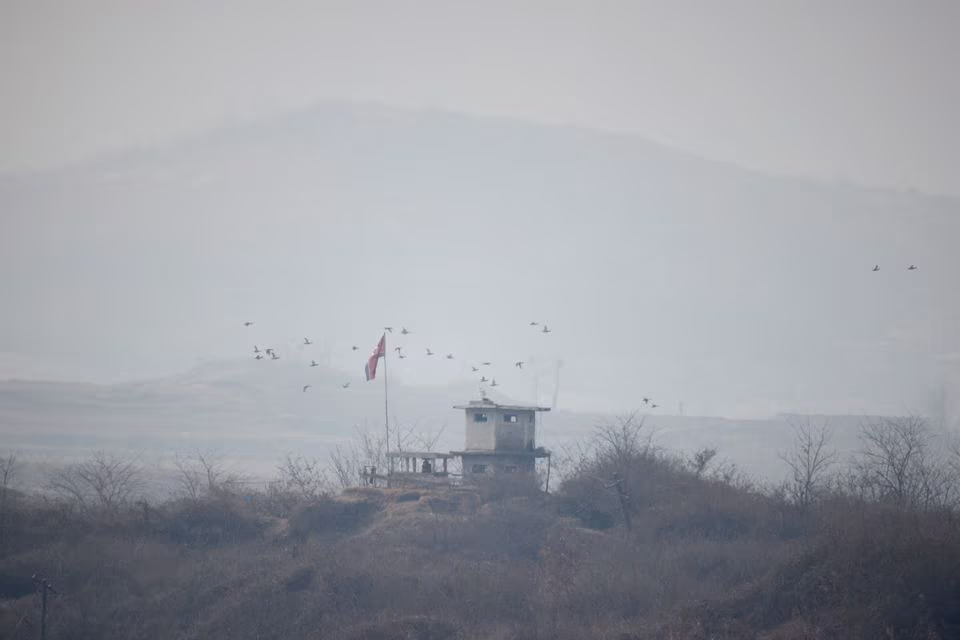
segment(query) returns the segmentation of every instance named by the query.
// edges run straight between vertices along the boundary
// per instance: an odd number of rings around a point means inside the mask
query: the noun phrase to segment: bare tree
[[[653,434],[645,427],[643,418],[635,411],[596,426],[591,440],[566,446],[557,457],[562,483],[562,491],[573,506],[574,511],[584,518],[594,518],[596,513],[609,514],[619,511],[626,529],[631,529],[633,514],[644,505],[649,497],[650,480],[658,476],[661,467],[668,464],[653,443]]]
[[[393,416],[392,431],[394,438],[394,451],[401,452],[408,450],[411,441],[415,440],[415,435],[418,425],[416,421],[411,424],[404,425],[396,416]]]
[[[718,450],[714,447],[703,447],[694,453],[690,458],[688,462],[691,469],[698,478],[702,476],[718,454]]]
[[[201,473],[195,466],[189,457],[184,457],[177,453],[175,459],[174,464],[177,470],[177,482],[182,496],[192,500],[197,500],[203,495],[203,486]]]
[[[103,509],[109,512],[115,512],[129,504],[134,496],[142,487],[141,468],[137,461],[102,452],[98,452],[89,460],[71,465],[53,472],[49,480],[49,488],[81,510]]]
[[[383,473],[388,471],[389,464],[385,436],[373,432],[365,425],[355,427],[355,434],[352,442],[344,446],[337,445],[330,454],[330,465],[337,484],[344,489],[359,484],[364,467],[372,467]],[[395,417],[391,434],[394,452],[408,451],[412,445],[431,451],[442,435],[446,425],[442,426],[437,432],[418,430],[418,421],[406,425]]]
[[[644,418],[638,416],[638,411],[627,414],[619,416],[615,421],[601,425],[595,430],[595,437],[597,444],[595,455],[596,461],[609,469],[611,473],[617,473],[626,480],[632,463],[653,453],[653,434],[644,430]]]
[[[330,463],[336,480],[340,487],[345,488],[355,486],[359,484],[364,466],[372,467],[382,472],[386,470],[386,435],[382,436],[372,433],[369,428],[356,426],[353,442],[346,446],[337,446],[330,454]]]
[[[917,415],[903,418],[879,419],[865,424],[861,430],[862,447],[854,463],[854,472],[850,484],[865,498],[895,504],[902,507],[929,508],[948,505],[953,502],[955,474],[931,451],[932,436],[925,420]]]
[[[313,499],[326,493],[331,485],[326,473],[326,470],[318,459],[292,455],[288,453],[279,467],[282,485],[285,490],[293,492],[306,499]]]
[[[790,424],[794,433],[793,447],[788,451],[779,453],[779,458],[788,465],[790,475],[785,485],[786,496],[799,506],[805,508],[811,505],[826,486],[831,469],[838,460],[838,453],[829,447],[833,435],[827,420],[816,426],[808,416],[805,420],[791,420]]]
[[[444,422],[436,432],[432,429],[417,431],[413,436],[414,441],[420,450],[425,451],[432,451],[439,441],[443,434],[447,426]]]
[[[243,481],[242,476],[228,469],[221,454],[213,450],[197,450],[192,454],[188,456],[177,454],[175,464],[178,474],[178,482],[182,495],[191,500],[197,500],[209,496],[221,496],[236,492],[239,488]]]

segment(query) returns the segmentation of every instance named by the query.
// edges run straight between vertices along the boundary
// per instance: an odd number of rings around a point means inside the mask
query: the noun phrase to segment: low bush
[[[292,536],[300,540],[304,540],[311,535],[352,532],[369,522],[372,516],[382,510],[385,506],[382,494],[352,493],[349,499],[320,498],[297,509],[289,518],[289,531]]]
[[[161,511],[156,530],[168,537],[173,543],[190,545],[213,546],[237,543],[258,536],[267,527],[267,521],[254,513],[236,497],[213,497],[212,498],[193,500],[187,499],[175,502]]]

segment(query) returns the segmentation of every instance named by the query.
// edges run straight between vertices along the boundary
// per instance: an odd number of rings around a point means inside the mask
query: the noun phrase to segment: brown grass
[[[103,518],[35,497],[24,497],[8,519],[7,549],[0,560],[0,589],[11,587],[0,609],[0,638],[35,638],[38,598],[23,581],[35,573],[47,576],[62,594],[50,600],[50,639],[233,638],[512,638],[771,638],[960,638],[960,521],[950,509],[918,510],[836,494],[806,509],[724,478],[691,472],[676,460],[647,449],[619,458],[632,528],[629,532],[607,468],[585,466],[554,496],[490,485],[448,490],[359,489],[277,505],[276,497],[232,494],[115,510]]]

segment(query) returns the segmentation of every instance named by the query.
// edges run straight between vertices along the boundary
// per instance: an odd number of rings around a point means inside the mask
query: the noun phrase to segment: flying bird
[[[260,351],[257,345],[255,345],[254,348],[253,352],[256,354],[257,354],[261,353],[261,349]]]
[[[359,348],[355,345],[354,345],[351,347],[352,351],[357,351],[358,349]]]
[[[544,325],[542,329],[542,333],[546,334],[551,332],[547,325]]]
[[[401,334],[403,335],[407,335],[412,332],[408,331],[405,327],[402,327]]]
[[[402,350],[402,347],[398,346],[396,347],[394,347],[394,351],[398,352],[399,354]]]
[[[264,352],[268,355],[273,355],[274,353],[274,349],[270,348],[266,348]]]
[[[307,345],[311,345],[314,343],[308,339],[309,338],[304,337],[304,344]]]
[[[879,265],[875,265],[872,270],[872,271],[876,272],[880,270]]]
[[[313,386],[308,384],[303,386],[302,391],[305,392],[310,388]]]
[[[402,353],[401,353],[398,355],[399,359],[404,359],[408,357]]]
[[[244,321],[244,326],[247,327],[252,326],[254,323],[250,321],[246,321],[245,323]]]
[[[350,387],[350,382],[346,382],[341,385],[341,387],[345,389]]]
[[[645,396],[642,400],[642,401],[644,405],[648,405],[650,403],[650,399],[646,397]]]
[[[280,359],[280,358],[276,353],[272,352],[271,353],[271,359],[276,360]]]
[[[311,360],[310,367],[316,367],[320,365],[314,360]]]
[[[654,409],[659,407],[659,405],[654,403],[654,404],[651,405],[651,408],[655,408]]]
[[[263,355],[259,353],[258,352],[255,356],[256,361],[257,360],[259,360],[263,359]]]
[[[529,326],[538,326],[539,324],[539,322],[535,321],[530,321],[529,324]]]
[[[491,362],[482,362],[481,365],[486,366],[490,366],[491,364]]]
[[[499,385],[498,384],[495,379],[493,379],[490,384],[491,387],[495,387]]]
[[[471,366],[472,372],[478,372],[479,370],[479,368],[475,366]]]
[[[488,381],[488,379],[484,376],[482,376],[480,380],[481,383],[484,383]]]
[[[445,357],[447,358],[445,359],[454,359],[454,355],[452,353],[448,353]]]
[[[908,270],[915,270],[917,269],[916,265],[912,264],[908,267]]]
[[[526,364],[522,361],[517,361],[515,364],[516,367],[522,369],[524,364]]]
[[[427,356],[431,356],[435,354],[428,348],[426,348],[426,354]]]
[[[384,330],[390,333],[393,333],[393,327],[387,326],[388,327],[384,327]]]

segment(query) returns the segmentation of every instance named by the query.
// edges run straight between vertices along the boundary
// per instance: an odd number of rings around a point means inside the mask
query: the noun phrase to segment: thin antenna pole
[[[562,360],[557,360],[555,364],[555,379],[552,402],[551,408],[556,409],[557,402],[558,398],[560,377],[560,370],[563,364]]]
[[[41,590],[41,609],[40,632],[40,636],[41,640],[46,640],[46,628],[47,606],[48,594],[51,592],[55,594],[58,593],[50,584],[46,579],[34,574],[33,579],[39,586]]]

